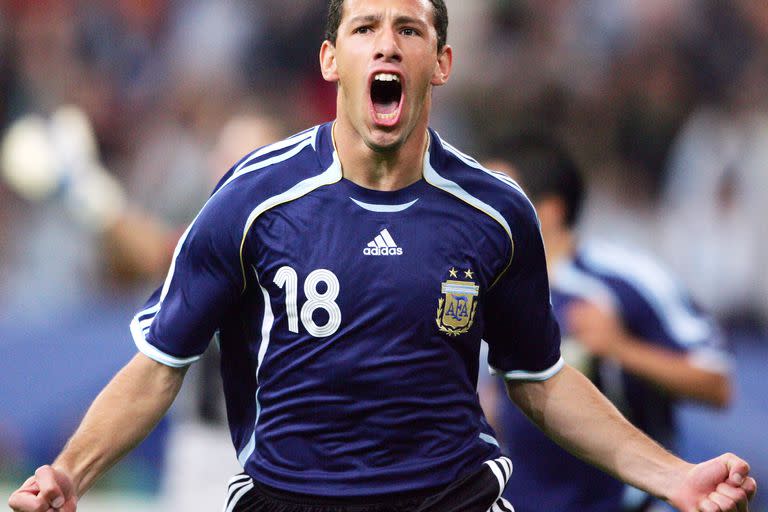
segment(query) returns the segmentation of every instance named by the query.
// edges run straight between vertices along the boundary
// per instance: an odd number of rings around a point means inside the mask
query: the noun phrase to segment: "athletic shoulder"
[[[497,220],[517,244],[517,238],[522,237],[527,238],[539,232],[539,222],[533,205],[519,184],[504,173],[487,168],[472,157],[462,152],[444,140],[435,132],[431,130],[432,140],[430,150],[430,159],[425,176],[430,183],[456,196]]]
[[[305,179],[325,171],[324,160],[328,160],[327,165],[331,163],[330,159],[323,157],[321,147],[325,133],[330,128],[326,125],[318,125],[274,143],[255,149],[242,158],[222,177],[211,195],[211,199],[222,196],[218,201],[230,202],[241,198],[252,203],[254,199],[265,198],[290,188]]]
[[[333,166],[332,152],[328,155],[327,146],[333,147],[324,137],[330,137],[330,125],[319,125],[277,142],[254,150],[237,162],[221,179],[193,222],[192,232],[213,239],[227,238],[227,245],[239,246],[243,231],[254,211],[266,206],[271,207],[280,203],[279,199],[306,184],[325,177]]]

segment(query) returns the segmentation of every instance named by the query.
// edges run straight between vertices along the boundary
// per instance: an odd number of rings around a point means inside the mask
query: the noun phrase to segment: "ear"
[[[336,63],[335,52],[336,50],[334,44],[327,40],[325,40],[321,47],[319,55],[321,70],[324,79],[329,82],[337,82],[339,79]]]
[[[452,49],[449,45],[445,45],[438,56],[431,82],[432,86],[437,86],[445,84],[448,80],[451,72],[453,55],[452,53]]]

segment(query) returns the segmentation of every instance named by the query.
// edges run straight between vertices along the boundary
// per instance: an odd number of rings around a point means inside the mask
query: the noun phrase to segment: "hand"
[[[620,320],[614,311],[588,302],[578,301],[569,306],[566,314],[567,325],[572,336],[588,350],[596,356],[610,356],[615,354],[621,347],[623,343],[627,338],[627,334]]]
[[[77,499],[72,481],[65,473],[47,465],[37,469],[35,475],[26,480],[24,484],[10,496],[8,503],[11,509],[16,512],[75,512],[77,507]]]
[[[669,503],[683,512],[749,512],[748,501],[754,496],[757,487],[755,479],[749,476],[749,465],[743,460],[732,454],[725,454],[694,466],[688,471],[676,492],[668,499]]]

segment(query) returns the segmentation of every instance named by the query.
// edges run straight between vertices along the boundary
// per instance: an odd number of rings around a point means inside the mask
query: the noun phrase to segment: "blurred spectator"
[[[696,38],[691,44],[699,80],[697,89],[703,100],[690,116],[675,142],[669,166],[660,219],[666,257],[690,285],[695,295],[707,306],[721,316],[737,323],[768,322],[768,280],[763,269],[768,249],[764,219],[768,213],[766,202],[768,186],[768,113],[765,91],[768,86],[768,52],[767,7],[751,2],[737,2],[737,9],[729,9],[719,2],[704,2],[710,16],[700,20]]]

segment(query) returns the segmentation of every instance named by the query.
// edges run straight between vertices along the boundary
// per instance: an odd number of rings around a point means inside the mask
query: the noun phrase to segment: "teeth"
[[[394,81],[399,82],[400,80],[398,76],[394,74],[386,73],[379,73],[374,76],[374,79],[378,81],[387,81],[385,82]]]
[[[383,113],[378,113],[376,114],[379,119],[382,119],[387,120],[395,118],[396,114],[396,113],[385,114]]]

